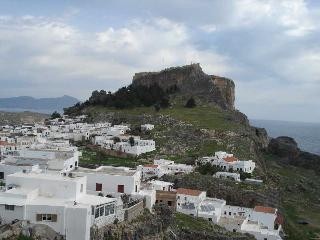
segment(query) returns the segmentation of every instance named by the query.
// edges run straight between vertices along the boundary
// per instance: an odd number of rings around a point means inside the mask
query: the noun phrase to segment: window
[[[100,213],[99,210],[99,208],[96,208],[95,211],[95,218],[98,218]]]
[[[57,214],[38,214],[36,215],[36,219],[37,221],[52,222],[57,222]]]
[[[91,215],[94,215],[94,206],[91,206]]]
[[[70,165],[70,170],[73,166],[74,165]]]
[[[229,212],[230,217],[231,216],[231,212]]]
[[[4,179],[4,172],[0,172],[0,179]]]
[[[236,232],[236,229],[233,229],[233,232]]]
[[[209,221],[212,222],[212,218],[208,218]]]
[[[168,206],[172,206],[172,201],[168,201]]]
[[[183,198],[186,200],[187,200],[187,197]]]
[[[98,215],[103,216],[105,211],[105,207],[103,206],[99,208],[100,214]]]
[[[228,214],[226,213],[228,212],[224,211],[224,215]]]
[[[137,192],[138,188],[136,184],[135,187],[135,192]]]
[[[124,193],[124,185],[118,185],[118,193]]]
[[[83,184],[81,184],[80,191],[82,194],[83,190]]]
[[[114,214],[115,210],[114,212],[114,205],[107,205],[109,206],[105,206],[105,216],[112,215],[110,214]]]
[[[102,184],[100,183],[96,183],[96,191],[102,191]]]
[[[5,210],[14,211],[14,207],[16,206],[12,205],[5,205]]]

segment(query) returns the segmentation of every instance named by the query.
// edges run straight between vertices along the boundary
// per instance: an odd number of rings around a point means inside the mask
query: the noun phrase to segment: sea
[[[257,127],[261,127],[267,130],[269,136],[273,137],[284,136],[288,136],[294,138],[298,144],[300,149],[306,151],[320,155],[320,123],[291,122],[287,121],[268,120],[264,120],[250,119],[250,124]]]

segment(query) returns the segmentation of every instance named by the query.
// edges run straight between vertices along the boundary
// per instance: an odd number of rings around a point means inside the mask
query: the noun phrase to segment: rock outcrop
[[[271,140],[268,146],[268,151],[273,154],[277,156],[284,162],[295,166],[302,167],[308,169],[312,169],[319,173],[320,173],[320,156],[318,155],[307,152],[301,151],[298,146],[298,145],[294,139],[290,137],[282,136]]]
[[[206,99],[210,102],[212,102],[224,109],[234,110],[235,92],[235,87],[234,83],[231,79],[205,74],[199,64],[185,65],[187,66],[169,68],[158,72],[146,72],[136,73],[133,78],[132,84],[135,86],[151,86],[156,84],[166,91],[177,88],[180,94],[188,96],[192,96],[196,95]]]
[[[60,235],[53,230],[53,229],[46,225],[42,224],[32,224],[27,221],[18,221],[12,224],[5,224],[0,226],[0,239],[7,240],[13,240],[18,239],[18,237],[24,236],[24,237],[36,240],[60,240],[65,239]]]

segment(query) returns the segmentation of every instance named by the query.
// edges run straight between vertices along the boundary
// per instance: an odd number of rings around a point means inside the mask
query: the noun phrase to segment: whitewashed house
[[[173,189],[173,183],[169,182],[161,181],[157,180],[153,180],[148,182],[152,187],[152,189],[156,190],[165,191],[172,191]]]
[[[90,240],[90,227],[95,226],[100,227],[104,225],[112,223],[115,219],[116,200],[113,198],[109,198],[90,195],[86,194],[86,177],[66,177],[59,174],[55,175],[39,173],[16,173],[8,176],[7,181],[7,190],[0,193],[0,216],[2,223],[9,223],[15,220],[27,220],[33,223],[44,224],[49,226],[68,240]]]
[[[231,179],[235,181],[239,182],[241,181],[240,176],[240,174],[239,173],[223,172],[217,172],[213,175],[215,178],[226,179]]]
[[[156,149],[155,146],[155,142],[152,140],[134,140],[134,144],[132,145],[131,146],[130,142],[118,142],[114,144],[114,149],[119,151],[137,156],[141,155],[141,154],[153,151]]]
[[[241,161],[232,155],[234,154],[229,154],[225,152],[215,152],[215,156],[211,157],[203,157],[199,162],[203,164],[208,163],[219,167],[225,171],[231,171],[229,170],[241,172],[251,173],[255,170],[255,164],[256,163],[251,160],[245,161]]]
[[[5,164],[20,164],[39,165],[40,168],[44,170],[60,171],[64,172],[68,172],[78,167],[79,161],[79,151],[75,150],[76,151],[68,151],[46,150],[24,149],[23,150],[19,150],[11,152],[9,156],[8,154],[5,159]]]
[[[277,209],[263,206],[256,206],[254,209],[234,206],[225,205],[223,209],[223,213],[218,224],[224,227],[229,231],[247,233],[254,235],[257,240],[281,240],[281,233],[282,229],[278,214]]]
[[[193,216],[197,216],[198,210],[199,207],[201,203],[206,197],[206,192],[197,190],[181,188],[179,188],[175,191],[177,192],[176,198],[177,202],[177,206],[176,210],[179,212]]]
[[[194,171],[194,167],[192,165],[182,164],[176,164],[174,161],[162,159],[158,159],[160,160],[154,160],[154,164],[157,165],[161,166],[161,169],[162,167],[164,173],[167,174],[185,173],[190,173]]]
[[[134,194],[138,193],[140,189],[141,177],[141,172],[137,170],[132,169],[125,167],[120,167],[102,166],[95,169],[79,168],[71,173],[77,176],[87,176],[87,182],[88,192],[93,193],[97,193],[102,192],[104,195],[109,194],[119,194],[123,193],[130,194]]]
[[[148,179],[153,177],[157,177],[159,178],[165,174],[167,173],[160,165],[152,164],[144,164],[146,165],[141,165],[137,166],[137,170],[139,170],[140,171],[142,175],[142,179]]]

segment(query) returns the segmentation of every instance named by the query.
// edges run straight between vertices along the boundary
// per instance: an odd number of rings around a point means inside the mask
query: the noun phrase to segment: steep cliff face
[[[187,66],[169,68],[158,72],[143,72],[134,74],[132,85],[137,86],[150,86],[156,84],[166,91],[171,89],[178,88],[180,94],[189,96],[193,95],[197,95],[208,100],[208,102],[212,102],[224,109],[234,110],[235,93],[235,86],[233,81],[229,79],[205,74],[199,64],[185,65]]]

